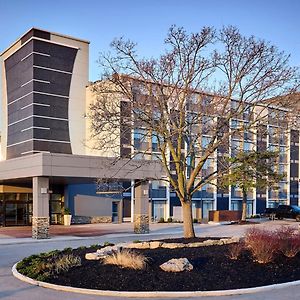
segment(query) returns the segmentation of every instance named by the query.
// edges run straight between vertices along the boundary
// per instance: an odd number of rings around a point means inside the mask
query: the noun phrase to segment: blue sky
[[[267,40],[274,44],[287,53],[291,53],[291,65],[300,66],[300,20],[299,16],[300,8],[300,1],[296,0],[200,0],[115,0],[111,1],[91,0],[87,1],[77,0],[0,0],[0,52],[7,47],[32,26],[77,37],[91,41],[90,48],[90,80],[96,80],[99,76],[100,70],[96,62],[100,51],[108,51],[110,42],[116,37],[124,36],[138,42],[140,56],[157,56],[164,48],[163,41],[169,27],[173,24],[185,27],[187,31],[197,31],[203,26],[210,25],[220,29],[223,25],[236,25],[244,35],[253,35]]]

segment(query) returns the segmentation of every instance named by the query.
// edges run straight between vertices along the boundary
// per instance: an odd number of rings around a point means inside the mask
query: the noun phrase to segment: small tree
[[[236,156],[228,159],[229,165],[229,172],[222,175],[219,181],[222,186],[234,186],[239,187],[242,191],[242,221],[246,221],[247,209],[247,196],[249,191],[254,188],[266,188],[275,187],[278,182],[284,178],[284,174],[279,174],[276,169],[276,163],[279,156],[278,152],[266,151],[260,152],[251,151],[247,152],[238,152]]]
[[[165,40],[166,51],[160,57],[147,59],[138,57],[135,42],[121,38],[114,40],[111,45],[114,52],[102,55],[100,62],[103,72],[103,80],[93,84],[93,90],[96,100],[91,106],[89,116],[91,120],[91,139],[96,141],[93,147],[112,153],[115,149],[115,156],[127,156],[132,159],[151,156],[153,145],[151,141],[155,140],[156,159],[160,161],[166,173],[164,180],[168,181],[180,200],[183,213],[184,237],[194,237],[192,210],[192,199],[194,194],[204,186],[217,180],[220,173],[224,172],[223,168],[210,168],[204,171],[207,160],[216,159],[222,148],[228,150],[229,140],[232,135],[249,131],[268,114],[268,107],[275,103],[277,98],[294,92],[297,88],[298,69],[288,66],[289,57],[265,41],[241,35],[237,28],[229,26],[217,32],[212,27],[205,27],[197,33],[188,34],[183,28],[172,26]],[[229,129],[231,120],[243,119],[247,120],[240,126]],[[131,135],[137,128],[139,137],[137,144],[131,139]],[[287,114],[281,116],[282,122],[286,122]],[[123,143],[127,143],[127,148],[120,151]],[[272,100],[261,104],[267,98]],[[285,103],[285,107],[289,107],[286,98]],[[131,148],[136,150],[131,153]]]

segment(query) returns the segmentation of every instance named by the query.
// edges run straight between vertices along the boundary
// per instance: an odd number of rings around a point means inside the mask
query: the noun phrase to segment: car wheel
[[[297,215],[296,217],[296,221],[299,222],[300,222],[300,215]]]

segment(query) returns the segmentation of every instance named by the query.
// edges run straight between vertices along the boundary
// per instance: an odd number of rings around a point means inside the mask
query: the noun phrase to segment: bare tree
[[[219,174],[229,167],[225,159],[229,154],[228,149],[232,136],[244,137],[245,133],[255,134],[258,124],[266,122],[269,108],[279,96],[295,93],[298,83],[297,70],[288,65],[289,57],[264,41],[251,37],[243,37],[235,27],[228,26],[219,31],[206,26],[198,33],[189,34],[182,28],[171,26],[165,40],[166,50],[160,57],[148,59],[138,57],[135,42],[121,38],[112,42],[113,53],[101,55],[100,62],[104,72],[102,80],[95,83],[92,87],[97,100],[90,106],[91,138],[97,142],[93,145],[104,151],[108,149],[116,156],[129,156],[133,159],[143,158],[160,160],[166,173],[164,180],[168,181],[180,200],[182,206],[184,227],[184,237],[195,237],[192,219],[192,196],[206,185],[216,186]],[[134,130],[138,139],[130,139]],[[134,153],[129,149],[134,146]],[[210,161],[214,162],[208,167]]]

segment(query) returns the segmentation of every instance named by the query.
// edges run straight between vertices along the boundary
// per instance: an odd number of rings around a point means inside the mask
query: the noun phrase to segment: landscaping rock
[[[176,272],[189,271],[193,270],[193,266],[189,261],[187,258],[181,258],[177,259],[172,259],[160,265],[160,267],[163,271],[170,272]]]
[[[225,244],[229,244],[239,242],[239,238],[235,237],[228,239],[221,239],[220,241],[224,242],[222,243]]]
[[[164,243],[157,241],[151,241],[150,244],[150,249],[156,249],[160,247],[162,247],[160,246]]]
[[[131,243],[126,246],[126,248],[135,249],[149,249],[150,247],[150,242],[141,242],[137,243]]]
[[[225,243],[221,240],[215,240],[214,243],[215,241],[214,245],[222,245]]]
[[[235,243],[240,242],[241,238],[240,240],[240,237],[232,237],[231,239],[232,243]]]
[[[93,253],[86,253],[85,255],[85,259],[90,260],[99,260],[102,258],[97,254],[99,253],[95,252]]]
[[[187,247],[187,245],[180,243],[164,243],[160,246],[163,248],[172,249],[182,248]]]
[[[191,248],[197,247],[201,247],[206,245],[202,243],[204,242],[193,242],[195,243],[190,243],[186,245]]]
[[[97,252],[98,256],[102,257],[106,257],[105,256],[113,254],[113,253],[118,251],[121,250],[122,246],[120,245],[116,245],[112,246],[108,246],[97,250]]]
[[[207,246],[211,246],[217,244],[215,242],[217,241],[213,240],[209,240],[211,239],[203,241],[203,245]]]

